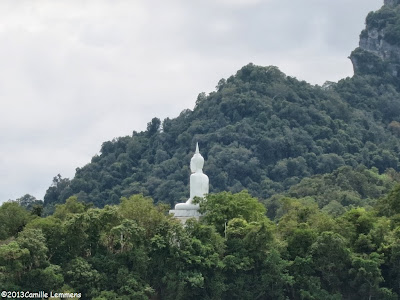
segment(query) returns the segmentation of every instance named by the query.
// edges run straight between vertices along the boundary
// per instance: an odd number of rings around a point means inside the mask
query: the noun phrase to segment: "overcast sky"
[[[104,141],[145,129],[152,117],[176,117],[183,109],[192,108],[199,92],[212,92],[221,78],[227,78],[249,62],[262,66],[275,65],[288,75],[316,84],[323,84],[326,80],[335,81],[352,75],[352,66],[348,56],[358,44],[358,38],[368,12],[380,8],[384,0],[168,0],[111,0],[81,1],[0,0],[0,7],[0,202],[20,197],[27,193],[42,199],[54,176],[59,173],[64,177],[73,178],[76,168],[84,166],[99,150]]]

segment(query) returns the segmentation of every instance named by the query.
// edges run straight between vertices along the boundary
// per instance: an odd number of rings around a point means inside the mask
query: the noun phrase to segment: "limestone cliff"
[[[400,1],[398,0],[384,0],[384,5],[392,7],[394,7],[399,4],[400,4]]]
[[[352,52],[350,58],[353,64],[355,74],[371,74],[380,75],[388,73],[396,77],[400,77],[400,0],[384,0],[384,6],[378,11],[369,13],[366,19],[366,28],[361,32],[360,37],[359,47]]]

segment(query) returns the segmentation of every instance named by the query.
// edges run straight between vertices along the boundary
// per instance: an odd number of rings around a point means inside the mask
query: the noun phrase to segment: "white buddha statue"
[[[196,145],[196,151],[194,155],[191,160],[190,165],[191,171],[192,173],[190,177],[190,198],[184,203],[180,203],[175,205],[175,210],[199,210],[199,204],[192,204],[194,197],[198,197],[202,198],[209,193],[209,180],[208,176],[204,174],[202,169],[204,165],[204,159],[199,152],[198,142]]]

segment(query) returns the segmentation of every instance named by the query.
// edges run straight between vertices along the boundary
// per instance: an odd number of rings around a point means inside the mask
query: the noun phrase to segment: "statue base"
[[[183,224],[185,224],[186,221],[191,218],[195,218],[198,221],[201,216],[197,209],[173,209],[175,210],[170,210],[169,213],[174,215],[175,218],[179,220]]]

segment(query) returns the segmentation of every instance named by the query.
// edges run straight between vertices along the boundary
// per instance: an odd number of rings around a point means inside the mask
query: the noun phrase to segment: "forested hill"
[[[120,197],[140,193],[151,196],[156,202],[176,203],[188,198],[189,162],[197,141],[206,160],[204,170],[210,179],[210,192],[230,191],[237,192],[247,188],[253,196],[263,199],[288,190],[304,178],[317,174],[330,173],[343,166],[349,166],[353,170],[376,167],[380,174],[391,168],[399,172],[400,134],[400,95],[397,75],[391,67],[372,72],[356,72],[355,77],[343,79],[337,83],[328,82],[322,86],[314,86],[284,74],[275,66],[264,67],[248,64],[231,77],[219,81],[215,91],[208,94],[200,92],[193,110],[184,110],[177,118],[161,120],[154,118],[148,124],[146,131],[104,142],[99,156],[95,156],[89,164],[77,170],[73,180],[56,177],[45,195],[44,202],[49,210],[55,203],[63,203],[69,196],[76,195],[79,200],[99,207],[119,203]],[[372,50],[359,48],[352,55],[352,60],[358,62],[358,67],[366,63],[362,70],[374,70],[374,65],[368,64],[373,55],[373,62],[382,58]],[[391,16],[398,14],[398,7],[394,4],[382,9]],[[376,22],[384,20],[388,14],[378,13],[368,17]],[[363,31],[361,38],[366,37]]]
[[[149,195],[157,201],[172,203],[184,200],[188,193],[189,163],[197,140],[206,162],[204,171],[210,178],[211,192],[228,191],[237,192],[246,188],[256,197],[267,198],[276,192],[280,192],[299,182],[302,178],[317,174],[328,173],[344,165],[355,167],[361,165],[378,168],[381,173],[390,168],[399,170],[400,129],[399,122],[400,99],[398,91],[392,86],[379,83],[379,78],[371,76],[359,76],[322,87],[314,86],[285,75],[275,67],[262,67],[249,64],[226,80],[220,80],[216,90],[208,95],[201,93],[198,97],[194,110],[185,110],[175,119],[160,120],[156,118],[149,122],[146,131],[103,143],[100,156],[95,156],[88,165],[77,169],[76,176],[70,181],[58,177],[49,189],[44,199],[46,205],[63,202],[70,196],[76,193],[81,201],[92,202],[97,206],[119,202],[120,197],[138,193]]]

